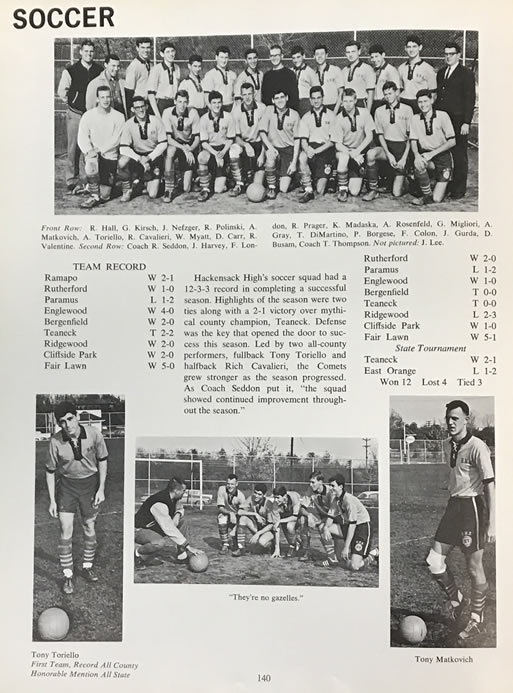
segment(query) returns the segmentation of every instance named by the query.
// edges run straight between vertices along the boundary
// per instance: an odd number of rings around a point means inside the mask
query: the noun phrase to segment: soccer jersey
[[[326,516],[329,514],[332,498],[329,488],[326,484],[323,484],[320,491],[314,491],[310,489],[306,496],[302,498],[301,504],[307,508],[319,511],[321,515]]]
[[[443,446],[444,456],[449,469],[449,482],[448,487],[451,497],[470,497],[480,495],[484,492],[484,480],[493,479],[494,475],[489,448],[483,440],[471,435],[458,442],[449,439],[444,441]]]
[[[310,96],[310,88],[317,84],[316,73],[311,67],[304,63],[300,68],[294,67],[292,68],[297,80],[299,97],[301,99],[308,99]]]
[[[147,84],[148,94],[153,94],[158,99],[174,99],[177,91],[180,80],[180,69],[174,62],[170,67],[162,60],[151,69]]]
[[[363,142],[367,135],[372,134],[375,129],[374,123],[368,109],[356,107],[352,114],[347,113],[344,107],[333,121],[330,133],[330,137],[333,142],[341,144],[350,149],[356,149]]]
[[[202,143],[206,142],[214,146],[224,146],[228,140],[235,140],[235,123],[231,114],[221,111],[220,116],[216,119],[210,112],[203,115],[200,120],[200,139]]]
[[[158,144],[166,143],[167,141],[165,128],[161,120],[152,115],[148,115],[142,123],[135,116],[125,122],[121,136],[120,143],[121,154],[125,146],[139,155],[143,155],[150,154]]]
[[[249,83],[254,87],[255,93],[255,101],[261,102],[262,98],[262,94],[261,90],[262,86],[263,73],[260,69],[255,73],[245,68],[238,76],[235,82],[234,89],[234,94],[235,98],[241,98],[241,88],[244,83]]]
[[[108,459],[108,451],[101,432],[95,426],[80,426],[78,439],[73,439],[61,429],[51,437],[49,445],[49,458],[46,464],[46,469],[50,472],[58,471],[61,476],[72,479],[80,479],[88,477],[98,472],[98,462]]]
[[[252,494],[240,504],[240,509],[243,510],[256,513],[262,517],[262,518],[267,519],[268,513],[270,509],[269,499],[263,496],[257,504],[254,500]]]
[[[434,68],[428,63],[421,59],[412,64],[408,60],[401,64],[398,69],[401,81],[402,97],[409,100],[415,100],[418,91],[424,89],[435,91],[437,87],[436,74]]]
[[[406,104],[399,102],[394,106],[386,104],[378,108],[375,113],[374,117],[376,128],[376,133],[384,136],[385,140],[390,141],[403,142],[409,139],[413,111],[411,107]]]
[[[229,492],[226,485],[222,485],[218,488],[217,497],[217,507],[223,507],[235,514],[241,506],[246,500],[243,492],[237,489],[233,492]]]
[[[202,86],[201,81],[190,75],[189,77],[181,81],[179,85],[179,90],[185,90],[189,96],[189,107],[199,110],[205,109],[206,105],[206,96]]]
[[[389,81],[393,82],[399,90],[401,86],[401,79],[398,71],[396,67],[385,61],[380,68],[375,69],[376,84],[374,98],[377,100],[384,100],[383,88],[384,84]]]
[[[366,99],[368,95],[367,90],[375,89],[376,79],[375,72],[371,66],[359,60],[351,64],[345,66],[342,70],[342,84],[344,88],[352,88],[356,93],[358,100],[362,99]]]
[[[324,104],[330,106],[334,106],[337,101],[339,89],[343,87],[342,70],[337,66],[331,64],[325,63],[322,69],[318,66],[314,71],[315,73],[315,79],[314,86],[320,85],[323,89],[324,95]]]
[[[295,141],[299,136],[299,128],[300,120],[299,115],[295,110],[288,108],[282,113],[279,113],[277,109],[273,106],[268,106],[265,111],[262,117],[260,127],[260,131],[266,133],[272,145],[278,148],[283,148],[293,146]]]
[[[299,493],[292,491],[288,491],[286,497],[286,502],[284,505],[280,505],[276,504],[276,508],[281,518],[296,517],[299,515],[301,500]]]
[[[144,61],[137,56],[129,65],[126,70],[125,83],[126,89],[134,90],[134,96],[140,96],[147,97],[148,89],[148,80],[151,67],[150,60]]]
[[[85,112],[80,121],[78,132],[78,145],[81,151],[86,154],[92,149],[97,148],[104,159],[117,160],[119,153],[119,146],[121,135],[125,120],[122,114],[112,108],[108,112],[100,111],[99,107],[97,107]]]
[[[182,144],[192,144],[193,140],[200,132],[200,119],[197,111],[193,108],[187,108],[183,114],[178,113],[176,107],[166,108],[162,115],[162,119],[166,133],[174,139]]]
[[[202,85],[205,92],[217,91],[221,93],[223,97],[223,105],[229,105],[233,103],[234,95],[234,90],[236,78],[236,74],[231,70],[224,70],[216,66],[207,72],[204,77]]]
[[[422,152],[435,150],[444,144],[450,139],[455,138],[455,131],[449,116],[446,112],[437,110],[433,108],[430,115],[421,113],[413,116],[411,123],[410,139],[418,141],[419,147]]]
[[[299,138],[307,140],[308,143],[319,144],[325,144],[330,141],[330,129],[335,118],[333,111],[324,106],[318,111],[312,109],[305,114],[301,119],[299,130]]]
[[[260,122],[263,115],[266,109],[265,105],[256,101],[252,106],[247,108],[242,102],[233,109],[232,114],[235,124],[236,134],[240,136],[245,142],[255,142],[259,140]]]
[[[185,511],[182,500],[171,498],[167,489],[163,489],[147,498],[137,512],[135,516],[135,527],[138,528],[152,529],[164,537],[164,533],[151,511],[152,507],[157,503],[165,505],[168,510],[170,518],[173,519],[177,513],[183,516]]]
[[[349,493],[345,492],[341,498],[334,497],[330,506],[330,516],[335,517],[342,517],[344,524],[361,524],[370,522],[370,517],[368,511],[359,499]]]

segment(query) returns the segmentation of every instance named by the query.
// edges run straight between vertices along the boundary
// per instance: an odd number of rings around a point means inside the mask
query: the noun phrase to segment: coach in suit
[[[437,72],[437,98],[436,105],[437,109],[448,112],[456,134],[456,145],[452,150],[454,161],[454,174],[450,190],[452,199],[461,199],[466,192],[468,169],[468,136],[476,99],[475,81],[474,74],[460,63],[461,49],[456,43],[450,42],[445,45],[444,53],[445,65]]]

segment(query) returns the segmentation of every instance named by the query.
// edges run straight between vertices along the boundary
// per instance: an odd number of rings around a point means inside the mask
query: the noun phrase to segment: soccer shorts
[[[361,166],[353,159],[349,157],[348,170],[349,178],[364,178],[365,174],[365,161]],[[364,159],[369,147],[361,153]]]
[[[355,532],[352,540],[350,549],[352,554],[356,554],[365,558],[369,553],[371,545],[372,533],[369,522],[356,524]],[[345,523],[341,523],[342,518],[340,517],[336,519],[339,525],[340,523],[344,539],[347,535],[349,524]]]
[[[336,160],[334,147],[332,147],[319,153],[308,159],[308,163],[314,180],[318,180],[322,178],[328,178],[332,171],[336,170]],[[323,145],[316,143],[308,143],[314,149],[315,149]]]
[[[434,165],[435,171],[435,178],[436,182],[449,183],[452,179],[453,170],[454,166],[451,152],[447,151],[435,156],[431,161]]]
[[[279,155],[278,164],[278,173],[279,177],[289,176],[287,172],[289,167],[292,162],[294,151],[294,146],[288,146],[283,148],[276,147]]]
[[[196,162],[190,164],[186,159],[184,151],[180,149],[177,149],[174,158],[174,162],[177,168],[182,171],[187,171],[192,170],[196,167]]]
[[[161,176],[164,169],[163,160],[163,156],[158,156],[155,160],[149,161],[150,169],[149,171],[145,171],[143,166],[138,162],[130,158],[129,166],[129,170],[133,177],[142,180],[147,181],[160,179]]]
[[[396,141],[392,141],[386,140],[387,145],[389,150],[393,155],[398,162],[404,154],[405,150],[407,146],[407,142]],[[392,169],[395,176],[404,175],[406,170],[407,162],[406,163],[405,168],[399,169]]]
[[[58,512],[76,513],[79,508],[82,520],[86,520],[94,518],[98,513],[98,509],[93,506],[96,493],[98,489],[99,481],[98,474],[94,474],[84,478],[75,479],[62,476],[58,481],[56,491],[56,499]]]
[[[230,164],[229,153],[229,149],[224,156],[223,165],[220,167],[217,166],[215,158],[211,155],[208,163],[209,171],[214,174],[216,178],[219,177],[225,177],[229,168]],[[212,145],[213,149],[217,151],[221,151],[225,145]]]
[[[255,159],[259,159],[258,158],[262,152],[263,144],[260,140],[255,142],[248,142],[253,147],[255,154]],[[248,159],[246,151],[242,146],[241,158],[246,165]],[[264,164],[260,165],[260,166],[256,165],[256,170],[264,170]]]
[[[472,553],[483,548],[487,509],[485,500],[483,496],[473,497],[450,497],[445,513],[441,520],[435,535],[435,540],[453,546],[459,546],[464,553]]]
[[[117,159],[107,159],[99,154],[98,157],[98,167],[99,183],[104,186],[111,187],[114,185],[118,163]]]

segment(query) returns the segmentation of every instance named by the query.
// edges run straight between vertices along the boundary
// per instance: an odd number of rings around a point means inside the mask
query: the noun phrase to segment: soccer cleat
[[[336,568],[340,565],[338,561],[334,561],[329,559],[325,559],[316,563],[314,564],[318,567],[329,568]]]
[[[204,202],[208,200],[210,196],[210,192],[208,190],[204,189],[200,191],[199,196],[199,200],[200,202]]]
[[[338,194],[337,195],[337,201],[342,202],[347,202],[348,198],[348,194],[347,190],[339,190]]]
[[[90,583],[94,583],[99,581],[98,575],[94,572],[93,568],[89,568],[82,568],[82,574],[86,581]]]
[[[312,190],[309,191],[305,191],[299,199],[300,204],[301,203],[306,203],[310,201],[314,200],[315,196]]]
[[[362,200],[368,202],[369,202],[373,201],[379,197],[379,192],[375,190],[370,190],[370,191],[363,196],[362,195]]]
[[[167,190],[164,194],[162,200],[165,203],[171,203],[173,198],[173,195],[171,191]]]
[[[240,557],[244,555],[245,551],[241,547],[237,547],[236,549],[232,551],[232,556],[235,557]]]
[[[267,190],[266,198],[272,200],[276,199],[277,195],[277,192],[275,188],[271,187]]]
[[[368,556],[371,560],[370,559],[370,564],[376,566],[374,567],[379,567],[379,550],[380,549],[376,548],[370,551]]]
[[[223,544],[220,550],[220,553],[223,554],[228,554],[230,549],[228,544]]]
[[[91,209],[99,205],[100,203],[100,199],[94,196],[92,196],[80,203],[80,208],[85,209]]]
[[[430,196],[420,196],[422,197],[417,197],[412,199],[410,203],[411,204],[415,206],[424,206],[433,203],[433,198]]]
[[[233,197],[239,196],[243,192],[243,188],[242,184],[238,183],[231,189],[229,194],[232,198]]]
[[[176,561],[179,565],[183,565],[187,564],[189,559],[188,556],[184,556],[186,557],[179,558],[177,557]]]
[[[132,192],[129,188],[128,190],[124,190],[121,197],[121,202],[128,202],[131,200],[132,194]]]
[[[304,554],[300,556],[298,560],[301,562],[308,562],[312,560],[313,560],[311,554],[307,551],[306,550]]]
[[[294,546],[289,546],[287,551],[286,556],[287,558],[291,558],[295,556],[296,554],[296,550]]]
[[[62,587],[62,590],[64,594],[69,595],[73,594],[74,590],[73,579],[72,577],[65,577],[64,580]]]
[[[470,640],[479,635],[483,632],[483,627],[481,623],[472,618],[470,618],[467,624],[464,629],[460,632],[458,636],[459,640],[464,641]]]
[[[468,600],[463,598],[456,607],[449,601],[449,621],[454,624],[457,624],[461,617],[463,612],[468,604]]]

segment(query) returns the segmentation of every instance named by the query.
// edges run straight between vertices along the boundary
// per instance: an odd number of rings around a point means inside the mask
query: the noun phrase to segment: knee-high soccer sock
[[[327,553],[327,557],[330,562],[337,562],[337,559],[335,551],[335,546],[333,538],[331,537],[328,539],[321,534],[321,542]]]
[[[236,185],[242,186],[243,181],[242,176],[242,172],[240,162],[240,157],[238,156],[230,159],[230,169],[232,177]]]
[[[122,192],[126,192],[130,191],[131,186],[130,181],[130,177],[129,173],[128,168],[119,168],[117,174],[118,180],[120,181],[121,185]]]
[[[210,191],[210,173],[208,168],[208,164],[198,163],[198,175],[200,187],[201,191],[205,190]]]
[[[347,190],[348,188],[349,176],[348,170],[342,171],[337,170],[337,177],[338,189],[341,190]]]
[[[277,179],[276,162],[270,163],[266,161],[265,166],[265,177],[268,189],[276,189],[277,183]]]
[[[453,606],[458,606],[461,602],[463,598],[463,595],[457,586],[453,574],[447,567],[444,573],[432,575],[436,581],[444,591],[451,602]]]
[[[89,191],[92,197],[98,199],[100,198],[99,177],[98,175],[93,175],[91,176],[87,176],[87,180]]]
[[[367,178],[369,190],[374,191],[378,191],[378,183],[379,173],[378,164],[375,160],[373,163],[367,163]]]
[[[415,170],[415,177],[418,183],[422,193],[423,197],[430,197],[432,193],[429,175],[427,171],[421,171]]]
[[[175,184],[175,176],[174,161],[171,159],[171,163],[167,165],[164,174],[164,186],[165,192],[172,193],[174,192]]]
[[[471,593],[471,617],[478,622],[482,622],[485,608],[488,590],[488,583],[486,582],[482,584],[474,584]]]
[[[239,549],[245,549],[246,543],[246,532],[244,528],[244,527],[239,524],[237,527],[236,533],[237,539],[237,545]]]
[[[72,544],[72,539],[60,539],[58,547],[59,559],[62,571],[66,577],[71,577],[73,574],[73,567]]]
[[[256,157],[247,157],[246,164],[247,164],[244,171],[244,178],[247,185],[249,185],[253,181],[256,169]]]
[[[228,523],[224,524],[218,523],[218,529],[221,542],[223,546],[229,546],[228,529]]]
[[[97,542],[96,535],[91,536],[93,537],[87,536],[84,538],[83,557],[83,568],[91,568],[94,562],[95,555],[97,546]]]
[[[301,169],[300,176],[301,183],[306,193],[307,192],[313,192],[312,177],[310,169],[308,165]]]

